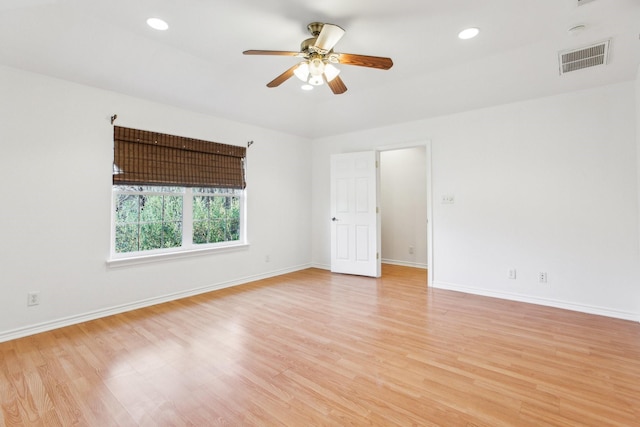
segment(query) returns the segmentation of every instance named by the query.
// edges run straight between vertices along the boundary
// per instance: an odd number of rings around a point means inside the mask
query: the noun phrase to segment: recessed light
[[[305,84],[301,86],[301,89],[307,91],[313,90],[314,86],[309,84]]]
[[[145,22],[152,28],[161,31],[167,30],[169,27],[166,21],[163,20],[158,18],[150,18]]]
[[[479,33],[479,29],[477,28],[468,28],[466,29],[461,31],[458,35],[459,38],[464,40],[469,39],[476,37]]]

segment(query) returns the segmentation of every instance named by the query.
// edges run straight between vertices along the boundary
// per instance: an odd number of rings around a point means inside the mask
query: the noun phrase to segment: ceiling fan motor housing
[[[307,28],[311,34],[315,37],[317,37],[320,33],[324,25],[324,23],[316,22],[311,22],[307,27]]]
[[[308,54],[315,43],[317,38],[316,37],[312,37],[305,40],[301,43],[300,47],[300,51],[306,54]]]

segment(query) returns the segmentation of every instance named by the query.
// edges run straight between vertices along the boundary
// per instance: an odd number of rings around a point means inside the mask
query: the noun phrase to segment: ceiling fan
[[[300,51],[247,50],[242,53],[248,55],[268,55],[291,56],[303,58],[301,62],[293,66],[267,84],[269,88],[277,87],[294,75],[307,84],[307,89],[322,85],[325,81],[334,94],[342,94],[348,90],[339,75],[340,70],[333,64],[353,65],[388,70],[393,66],[392,58],[333,52],[334,47],[344,34],[345,30],[335,24],[312,22],[307,27],[312,36],[301,43]]]

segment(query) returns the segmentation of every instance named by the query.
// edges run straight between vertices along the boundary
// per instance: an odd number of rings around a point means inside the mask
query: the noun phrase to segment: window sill
[[[111,258],[106,261],[107,266],[111,268],[116,268],[142,264],[152,263],[175,259],[186,258],[196,256],[206,255],[214,253],[229,252],[241,250],[245,250],[249,248],[249,243],[240,243],[238,244],[228,245],[222,246],[188,250],[165,253],[119,258]]]

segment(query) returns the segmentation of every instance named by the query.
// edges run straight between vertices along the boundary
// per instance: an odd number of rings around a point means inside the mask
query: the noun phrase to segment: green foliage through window
[[[239,223],[240,225],[240,202],[238,197],[230,196],[219,196],[197,195],[193,199],[193,243],[197,244],[222,242],[227,241],[238,240],[240,236]]]
[[[155,187],[145,186],[114,186],[115,222],[115,233],[114,252],[118,254],[172,248],[179,248],[184,246],[210,244],[240,240],[241,195],[243,190],[210,188]],[[183,236],[184,222],[191,223],[192,236]],[[185,212],[186,206],[191,206],[191,212]],[[185,237],[190,240],[185,243]]]
[[[116,195],[116,224],[115,249],[116,253],[142,251],[164,248],[180,247],[182,243],[182,221],[183,199],[182,195],[161,194],[157,195],[126,193]]]

